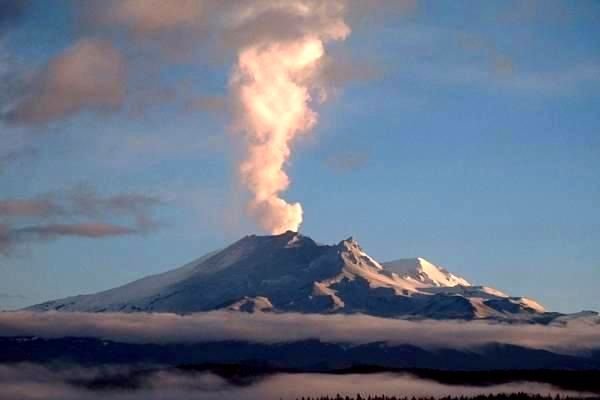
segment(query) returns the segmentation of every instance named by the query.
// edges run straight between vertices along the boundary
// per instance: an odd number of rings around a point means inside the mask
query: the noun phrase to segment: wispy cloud
[[[67,216],[98,216],[114,214],[136,215],[141,214],[150,208],[161,204],[161,200],[156,196],[133,193],[122,193],[106,196],[99,195],[92,188],[85,186],[80,186],[61,193],[50,193],[31,198],[10,198],[0,199],[0,217],[39,217],[43,218]]]
[[[144,195],[132,193],[123,193],[110,196],[100,196],[88,187],[80,187],[63,193],[52,193],[31,198],[10,198],[0,199],[0,216],[5,222],[0,224],[0,254],[7,255],[19,244],[66,237],[102,238],[107,237],[147,233],[160,226],[151,216],[153,209],[162,204],[162,200],[156,196]],[[123,217],[132,222],[119,222]]]
[[[11,123],[28,124],[42,124],[63,118],[83,110],[108,110],[117,108],[122,104],[125,91],[125,65],[120,54],[114,49],[110,43],[96,39],[84,39],[79,41],[49,62],[45,69],[39,72],[31,81],[24,93],[20,93],[20,97],[4,116],[5,120]]]
[[[329,155],[324,161],[326,166],[335,172],[342,173],[350,172],[364,167],[369,162],[369,154],[363,151],[350,151],[346,152],[340,152]]]
[[[25,227],[9,230],[9,235],[12,235],[18,239],[22,237],[35,237],[43,239],[50,239],[59,236],[80,236],[92,238],[96,238],[110,236],[115,236],[135,233],[137,229],[117,225],[101,223],[76,223],[74,224],[51,224]]]
[[[50,199],[40,198],[36,198],[34,199],[8,199],[0,200],[0,216],[5,217],[22,217],[26,216],[45,217],[63,214],[62,207]]]
[[[507,91],[523,94],[550,95],[564,95],[577,92],[577,91],[590,85],[600,85],[600,63],[588,63],[575,65],[556,70],[536,71],[528,71],[521,69],[516,69],[509,60],[500,59],[490,68],[487,64],[483,65],[473,63],[453,64],[445,65],[433,64],[417,67],[409,72],[412,75],[428,81],[440,84],[468,86],[485,86]]]
[[[534,42],[530,44],[532,51],[543,47],[548,58],[537,58],[533,60],[522,55],[523,45],[518,43],[519,34],[515,32],[515,39],[510,47],[490,34],[486,34],[473,30],[466,30],[426,24],[408,23],[386,28],[389,36],[393,38],[393,45],[396,52],[402,55],[394,71],[397,77],[427,82],[428,84],[492,89],[518,95],[559,96],[581,93],[590,87],[600,86],[600,60],[597,56],[569,59],[565,57],[567,49],[546,40],[542,44],[539,37],[527,37]],[[535,7],[544,8],[547,2],[542,2]],[[552,53],[556,52],[558,56],[553,58]]]

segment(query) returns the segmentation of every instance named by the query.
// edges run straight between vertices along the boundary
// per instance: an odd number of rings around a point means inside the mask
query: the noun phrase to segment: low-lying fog
[[[261,343],[277,343],[319,338],[322,342],[360,344],[376,342],[387,342],[391,344],[406,344],[430,348],[465,348],[498,342],[565,353],[576,353],[600,348],[600,325],[595,321],[574,321],[560,325],[547,326],[530,324],[512,324],[477,321],[415,321],[381,318],[363,315],[334,315],[280,314],[260,313],[252,314],[217,311],[189,315],[136,313],[7,312],[0,312],[0,336],[36,336],[49,338],[66,337],[90,337],[129,343],[171,343],[237,340]]]
[[[562,390],[546,384],[520,382],[482,387],[447,385],[402,374],[335,375],[317,374],[277,374],[240,384],[233,384],[216,375],[208,373],[192,373],[162,370],[132,377],[126,367],[83,368],[74,367],[51,368],[30,364],[0,366],[0,400],[97,400],[176,399],[217,399],[222,400],[235,399],[262,400],[295,399],[304,396],[328,395],[333,396],[337,394],[353,396],[359,393],[363,396],[377,394],[412,396],[469,396],[480,394],[521,392],[548,395],[592,396],[591,394]]]

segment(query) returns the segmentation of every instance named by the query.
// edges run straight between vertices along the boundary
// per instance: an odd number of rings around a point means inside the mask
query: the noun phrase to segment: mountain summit
[[[318,244],[310,238],[290,231],[280,235],[268,236],[247,236],[220,251],[214,252],[172,271],[147,277],[116,288],[95,294],[75,296],[30,307],[30,310],[41,311],[52,310],[98,312],[161,312],[188,313],[224,309],[253,312],[257,311],[315,313],[361,313],[386,317],[432,318],[441,319],[478,319],[485,318],[519,320],[546,320],[549,314],[535,301],[519,297],[511,297],[492,288],[471,285],[468,281],[422,258],[397,260],[381,264],[368,255],[354,239],[349,238],[334,245]]]

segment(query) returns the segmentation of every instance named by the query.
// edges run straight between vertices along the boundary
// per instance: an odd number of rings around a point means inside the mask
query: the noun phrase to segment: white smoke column
[[[329,3],[336,6],[334,14],[329,7],[326,11],[318,2],[310,0],[273,2],[273,6],[298,16],[298,23],[308,25],[299,27],[297,37],[257,42],[244,47],[239,51],[237,64],[230,83],[239,106],[238,122],[245,136],[246,154],[239,168],[241,179],[254,196],[249,205],[249,213],[255,217],[262,228],[274,235],[288,230],[297,231],[302,221],[302,206],[298,203],[288,203],[279,196],[291,184],[284,168],[290,157],[293,140],[299,135],[310,130],[317,123],[317,115],[311,108],[311,88],[318,72],[318,67],[325,54],[324,44],[330,40],[342,40],[351,32],[341,17],[344,7],[344,2]]]

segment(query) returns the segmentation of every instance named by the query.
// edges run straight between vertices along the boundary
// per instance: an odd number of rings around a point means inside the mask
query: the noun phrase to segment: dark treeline
[[[470,396],[461,396],[431,397],[414,397],[398,396],[376,395],[368,395],[344,396],[338,395],[334,396],[304,397],[298,398],[295,400],[580,400],[584,399],[588,400],[593,399],[600,399],[600,397],[584,397],[556,396],[542,395],[523,393],[510,393],[508,394],[494,394]]]

